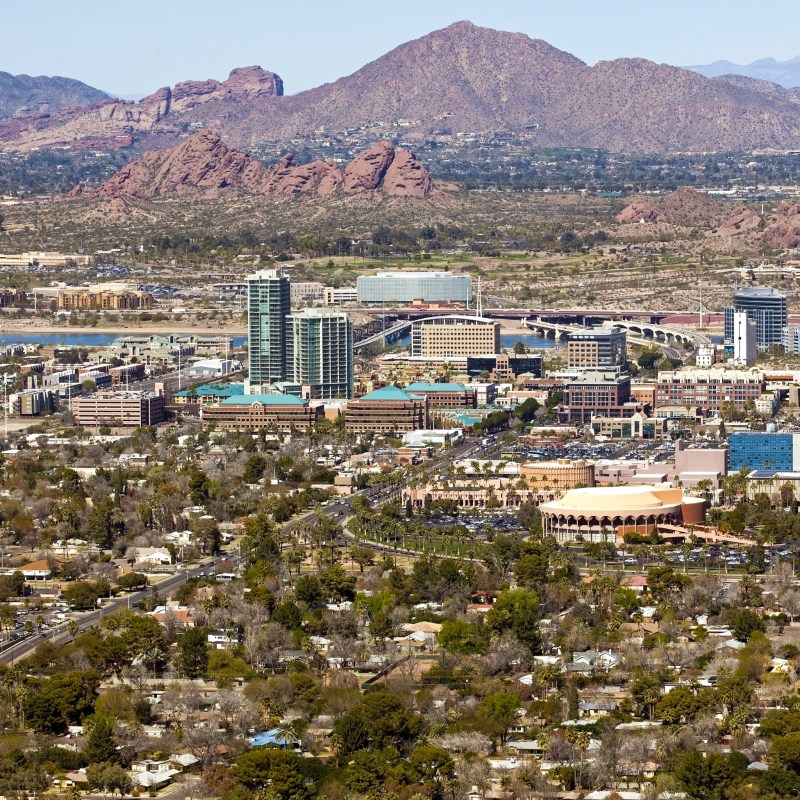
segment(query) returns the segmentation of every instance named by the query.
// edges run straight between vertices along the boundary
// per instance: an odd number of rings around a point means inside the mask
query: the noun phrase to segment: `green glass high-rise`
[[[291,311],[289,278],[279,269],[258,271],[246,278],[248,290],[248,323],[249,379],[250,393],[259,393],[269,386],[286,380],[286,319]]]

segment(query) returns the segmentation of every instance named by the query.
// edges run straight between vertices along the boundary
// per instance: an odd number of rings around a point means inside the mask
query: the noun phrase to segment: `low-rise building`
[[[214,427],[221,430],[272,430],[288,433],[308,430],[324,415],[324,409],[322,405],[311,406],[307,400],[293,395],[234,395],[212,405],[204,405],[201,410],[202,428]]]
[[[323,301],[326,306],[332,306],[353,305],[358,303],[358,292],[356,287],[325,287],[323,291]]]
[[[621,540],[625,533],[649,535],[658,530],[658,525],[702,524],[705,518],[705,500],[684,496],[681,489],[668,486],[620,486],[571,489],[560,499],[543,503],[539,507],[544,535],[553,535],[558,542],[582,540],[597,542]]]
[[[58,392],[50,389],[29,389],[18,393],[10,394],[8,398],[10,414],[22,416],[36,416],[54,411],[58,408],[59,402]]]
[[[428,427],[428,402],[425,396],[413,395],[394,386],[387,386],[369,393],[354,401],[349,401],[345,414],[345,426],[348,431],[356,433],[384,433],[398,434]]]
[[[193,404],[208,405],[220,402],[231,397],[242,397],[244,393],[244,385],[240,383],[218,383],[203,385],[175,392],[172,396],[172,402],[177,405],[189,405]]]
[[[667,417],[650,417],[643,413],[637,412],[631,416],[624,418],[600,417],[592,417],[590,424],[592,432],[597,437],[601,436],[613,439],[638,438],[656,440],[662,440],[669,437],[668,422]]]
[[[165,405],[163,397],[152,392],[142,391],[101,391],[89,395],[73,398],[71,406],[71,410],[77,424],[86,427],[138,427],[161,424],[165,419]]]
[[[763,372],[752,371],[717,369],[703,370],[663,371],[658,374],[656,389],[656,408],[666,405],[690,407],[698,406],[707,411],[720,411],[726,402],[742,409],[757,400],[766,389]]]
[[[406,386],[405,391],[412,395],[421,395],[427,397],[429,408],[477,408],[477,394],[475,390],[458,383],[431,383],[418,381]]]
[[[122,310],[152,309],[154,305],[154,296],[148,292],[140,291],[129,287],[95,286],[89,287],[67,287],[59,289],[57,297],[57,308],[65,310],[95,309]]]

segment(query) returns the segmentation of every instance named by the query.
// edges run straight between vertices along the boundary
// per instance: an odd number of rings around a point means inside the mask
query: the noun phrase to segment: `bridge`
[[[672,328],[656,324],[621,320],[615,320],[614,325],[638,336],[628,337],[632,340],[645,343],[682,344],[687,342],[693,346],[710,343],[708,337],[699,333],[688,333]],[[522,319],[522,325],[547,338],[564,339],[571,333],[587,332],[587,328],[579,326],[549,322],[540,318],[532,319]]]
[[[358,350],[371,344],[376,343],[384,344],[388,342],[390,343],[402,337],[403,333],[407,330],[411,328],[412,320],[401,320],[393,324],[389,327],[360,339],[354,343],[354,350]]]

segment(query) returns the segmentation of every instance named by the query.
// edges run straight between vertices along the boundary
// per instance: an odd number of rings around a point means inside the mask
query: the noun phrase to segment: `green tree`
[[[741,609],[734,614],[730,622],[730,627],[735,639],[746,643],[754,631],[766,632],[766,625],[763,619],[755,612],[749,609]]]
[[[88,720],[89,734],[83,749],[83,755],[90,764],[101,762],[118,762],[119,758],[112,720],[107,716],[97,714]]]
[[[679,758],[672,774],[693,800],[722,800],[730,788],[745,777],[748,759],[740,753],[733,752],[728,756],[720,753],[712,752],[705,754],[695,750]]]
[[[521,588],[503,590],[498,596],[494,604],[487,614],[486,623],[489,629],[498,635],[509,630],[525,645],[534,653],[539,653],[541,646],[541,638],[539,628],[539,620],[540,612],[539,597],[535,591]]]
[[[649,714],[650,719],[654,717],[655,708],[661,697],[661,680],[657,675],[641,672],[634,679],[631,683],[630,688],[632,698],[642,711]]]
[[[504,745],[509,728],[514,721],[521,704],[518,696],[502,691],[487,695],[479,708],[479,715],[488,720],[494,725],[499,735],[501,743]]]
[[[207,643],[207,635],[204,628],[189,628],[178,638],[178,661],[182,674],[191,679],[197,678],[205,674],[208,668],[209,657]]]
[[[316,575],[306,574],[298,577],[296,582],[294,591],[296,600],[305,604],[310,607],[318,605],[323,600],[323,589],[319,579]]]
[[[253,454],[248,459],[243,470],[242,479],[244,483],[251,484],[257,483],[263,476],[268,463],[265,457],[259,454]]]
[[[698,698],[688,687],[679,686],[674,688],[659,700],[655,708],[655,716],[668,723],[677,724],[691,720],[701,708],[701,704]]]

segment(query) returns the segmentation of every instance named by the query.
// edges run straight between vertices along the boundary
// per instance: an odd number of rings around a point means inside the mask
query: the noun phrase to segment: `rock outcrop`
[[[633,202],[624,208],[615,218],[617,222],[622,224],[635,222],[636,223],[651,223],[657,221],[657,212],[651,205],[641,202]]]
[[[342,175],[341,171],[334,162],[326,162],[318,160],[304,165],[298,165],[292,154],[287,154],[279,161],[267,183],[267,189],[282,195],[291,195],[309,191],[315,189],[319,195],[326,196],[336,191],[342,180]]]
[[[778,208],[775,221],[766,228],[762,237],[764,242],[772,247],[784,249],[796,248],[800,246],[800,204],[782,203]]]
[[[396,150],[395,156],[384,176],[384,191],[391,195],[414,197],[426,197],[431,191],[431,177],[425,168],[412,152],[404,149]]]
[[[108,198],[132,197],[141,199],[193,192],[198,192],[207,196],[215,196],[224,190],[234,188],[259,191],[263,188],[267,175],[265,167],[241,151],[229,148],[212,132],[204,130],[188,138],[176,148],[166,151],[149,151],[137,160],[127,165],[98,188],[69,193],[73,196]]]
[[[722,237],[728,237],[749,232],[758,228],[761,223],[761,217],[754,211],[745,207],[740,207],[723,222],[719,225],[711,230],[712,234]]]
[[[317,160],[307,164],[298,164],[291,154],[284,155],[275,167],[268,168],[242,151],[229,147],[212,131],[202,130],[184,140],[178,147],[163,151],[148,151],[140,158],[124,167],[98,188],[75,187],[65,198],[132,198],[145,199],[191,193],[205,197],[216,197],[234,192],[281,195],[286,196],[314,192],[322,197],[334,194],[341,188],[348,194],[371,193],[405,197],[425,197],[431,192],[431,177],[412,152],[401,148],[395,148],[388,142],[379,142],[349,164],[343,173],[334,162]]]
[[[689,187],[681,187],[656,200],[635,200],[616,216],[616,221],[620,223],[642,222],[649,223],[663,223],[680,226],[689,226],[712,227],[729,212],[721,200],[712,197],[704,192],[697,191]]]
[[[375,190],[380,185],[395,156],[395,149],[388,141],[381,141],[372,146],[350,163],[345,170],[343,187],[345,192],[350,193]]]

